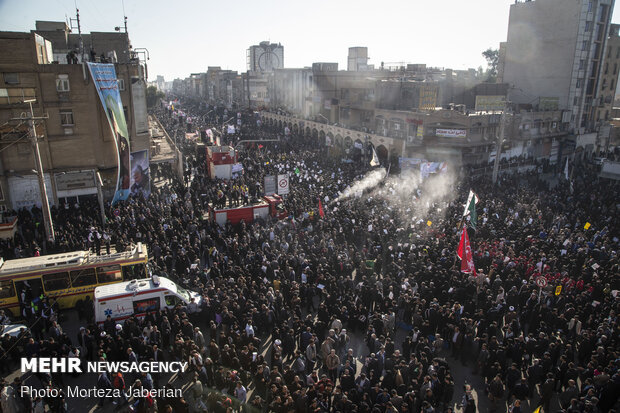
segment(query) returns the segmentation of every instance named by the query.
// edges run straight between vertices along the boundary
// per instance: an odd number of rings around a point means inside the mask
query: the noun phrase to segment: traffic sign
[[[539,288],[543,288],[547,286],[547,281],[545,277],[541,276],[540,276],[536,278],[536,283]]]
[[[283,175],[278,175],[277,179],[278,185],[278,189],[277,191],[279,195],[285,195],[289,193],[289,178],[288,174],[281,174]]]

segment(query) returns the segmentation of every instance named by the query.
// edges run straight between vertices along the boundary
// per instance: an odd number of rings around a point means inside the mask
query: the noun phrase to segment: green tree
[[[482,52],[483,57],[487,60],[487,69],[486,74],[488,82],[495,82],[497,75],[497,70],[499,55],[498,49],[489,48]]]
[[[147,89],[146,94],[147,106],[148,108],[152,108],[159,100],[164,98],[165,96],[163,92],[159,90],[156,86],[149,86]]]

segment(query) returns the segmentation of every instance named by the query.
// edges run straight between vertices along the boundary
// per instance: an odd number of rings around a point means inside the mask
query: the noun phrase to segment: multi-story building
[[[368,47],[350,47],[348,50],[347,71],[365,71],[369,69],[368,64]]]
[[[244,92],[242,76],[235,71],[227,70],[223,70],[218,66],[210,66],[205,74],[206,84],[205,91],[202,97],[208,102],[212,104],[220,104],[230,108],[243,105]]]
[[[34,99],[33,108],[35,117],[49,116],[36,127],[49,200],[52,205],[65,201],[74,202],[83,196],[97,196],[95,172],[100,172],[104,180],[104,194],[113,195],[118,162],[115,141],[86,64],[65,64],[56,60],[64,50],[64,43],[57,49],[56,44],[34,31],[29,33],[0,32],[0,123],[8,125],[0,129],[0,182],[2,197],[0,203],[3,207],[16,209],[41,204],[32,148],[28,139],[29,129],[27,124],[12,120],[31,110],[25,101]],[[119,90],[128,127],[131,151],[149,149],[150,144],[145,91],[144,68],[136,59],[115,64]],[[117,56],[124,56],[127,48],[114,50]],[[108,50],[101,45],[99,50]]]
[[[279,43],[271,43],[267,41],[259,42],[259,45],[254,45],[247,49],[247,70],[253,72],[271,72],[275,69],[280,69],[284,68],[284,57],[283,46]]]
[[[307,67],[298,69],[292,68],[274,70],[273,81],[271,96],[273,96],[273,100],[269,106],[275,108],[281,107],[290,112],[299,114],[305,117],[309,115],[309,110],[305,98],[312,95],[312,70]]]
[[[596,115],[599,87],[613,8],[616,0],[517,0],[510,8],[510,12],[507,41],[500,54],[499,79],[510,84],[509,100],[518,104],[532,104],[542,98],[547,108],[554,107],[567,111],[567,120],[573,133],[582,133],[593,130],[596,126]]]
[[[598,104],[596,118],[597,123],[609,122],[613,116],[611,115],[620,69],[620,25],[616,24],[612,24],[610,28],[605,55],[605,61],[601,75],[601,79],[599,83],[598,100]]]

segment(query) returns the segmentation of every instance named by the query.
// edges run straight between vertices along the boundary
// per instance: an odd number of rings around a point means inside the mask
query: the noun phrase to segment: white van
[[[152,278],[135,280],[96,287],[94,291],[94,301],[96,324],[103,324],[109,314],[117,324],[132,316],[143,317],[149,312],[158,311],[165,307],[172,309],[178,304],[186,306],[194,299],[199,311],[202,303],[202,298],[198,293],[187,290],[166,278],[153,275]]]

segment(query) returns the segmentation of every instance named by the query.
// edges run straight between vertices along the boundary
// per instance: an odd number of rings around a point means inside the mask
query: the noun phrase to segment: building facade
[[[351,47],[348,49],[347,70],[350,71],[364,71],[368,70],[368,47]]]
[[[508,32],[505,48],[501,48],[498,79],[510,84],[509,100],[517,104],[534,105],[542,99],[545,106],[567,111],[567,120],[573,133],[584,133],[595,129],[598,93],[613,8],[615,0],[543,0],[527,1],[517,0],[510,8]]]
[[[251,46],[247,51],[247,70],[254,72],[271,72],[276,69],[280,69],[284,68],[284,55],[283,46],[278,43],[271,43],[267,41],[263,41],[256,45]]]
[[[114,190],[116,171],[118,165],[115,141],[86,64],[65,64],[53,59],[60,54],[52,42],[33,31],[29,33],[0,32],[0,122],[8,125],[0,130],[0,145],[2,149],[0,156],[0,181],[2,197],[0,204],[3,208],[16,209],[41,205],[37,178],[33,171],[35,166],[32,147],[28,139],[30,131],[25,123],[13,120],[30,111],[27,100],[33,99],[34,117],[48,116],[36,127],[49,200],[53,206],[63,202],[73,202],[84,196],[97,196],[95,173],[100,172],[104,181],[104,193],[111,195]],[[131,151],[150,150],[148,116],[146,110],[146,83],[144,77],[144,68],[137,62],[115,64],[120,93],[129,133]]]

